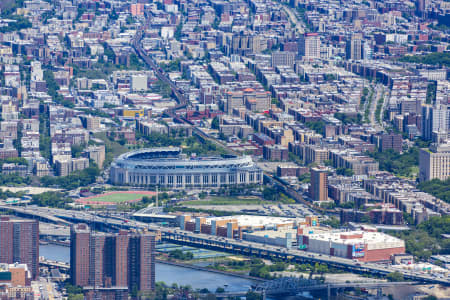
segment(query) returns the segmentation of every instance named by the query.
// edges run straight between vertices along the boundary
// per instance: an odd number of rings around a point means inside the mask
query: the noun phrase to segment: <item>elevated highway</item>
[[[70,225],[71,223],[61,218],[59,218],[50,213],[46,214],[39,210],[27,209],[27,207],[21,206],[4,205],[0,205],[0,210],[7,211],[12,211],[18,216],[25,216],[51,223],[55,224],[64,225]]]
[[[450,280],[447,278],[440,278],[434,277],[430,274],[423,274],[419,272],[409,271],[399,269],[386,265],[371,263],[360,262],[349,259],[293,249],[280,248],[270,245],[239,240],[180,230],[176,228],[160,226],[132,220],[99,216],[87,212],[32,206],[24,207],[10,206],[6,209],[20,211],[23,216],[28,214],[32,217],[40,216],[46,220],[52,216],[70,223],[86,223],[97,230],[110,231],[115,231],[120,228],[125,229],[131,229],[156,231],[160,231],[163,240],[178,244],[249,256],[256,256],[266,258],[276,258],[303,263],[323,263],[338,268],[358,273],[385,275],[397,271],[403,274],[405,279],[421,282],[442,284],[450,287]],[[1,205],[0,210],[5,207]]]
[[[44,259],[40,259],[39,264],[50,268],[55,268],[68,272],[70,268],[70,264],[68,263],[61,262]]]
[[[163,240],[173,243],[237,254],[267,258],[273,258],[292,261],[302,263],[324,263],[330,266],[361,274],[374,274],[383,276],[396,271],[402,273],[405,279],[421,282],[433,283],[437,283],[449,286],[450,282],[448,279],[434,277],[429,274],[425,274],[398,269],[391,266],[373,263],[356,261],[345,258],[292,249],[280,248],[270,245],[226,238],[177,230],[171,231],[161,230]]]

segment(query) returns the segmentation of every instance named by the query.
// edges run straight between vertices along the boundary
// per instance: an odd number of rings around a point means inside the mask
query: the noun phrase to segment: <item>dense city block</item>
[[[449,0],[345,0],[0,0],[0,299],[290,299],[450,299],[450,26]]]

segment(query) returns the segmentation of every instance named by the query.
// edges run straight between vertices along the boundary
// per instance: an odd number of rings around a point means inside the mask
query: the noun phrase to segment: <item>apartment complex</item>
[[[154,255],[155,241],[155,237],[152,233],[144,232],[135,233],[133,232],[121,231],[117,234],[109,234],[92,232],[86,224],[78,224],[71,227],[71,247],[70,254],[71,267],[70,272],[72,284],[84,287],[126,287],[130,290],[137,288],[140,291],[150,291],[154,289],[155,285],[155,260]]]
[[[348,59],[355,60],[359,60],[363,59],[363,44],[362,35],[360,34],[354,34],[351,38],[347,43],[346,48],[346,58]]]
[[[299,44],[299,52],[300,56],[304,56],[306,58],[320,58],[321,43],[320,40],[318,33],[305,33],[304,35],[300,37]]]
[[[39,275],[39,222],[36,220],[29,220],[13,218],[6,216],[0,217],[0,263],[5,263],[10,264],[15,263],[26,264],[31,273],[32,280],[38,279]]]
[[[293,67],[295,60],[295,53],[291,52],[283,51],[279,51],[272,53],[271,59],[271,63],[272,67],[282,66],[286,66]]]
[[[330,169],[325,167],[319,167],[315,168],[311,168],[311,182],[309,192],[310,196],[313,201],[324,201],[328,200],[328,174],[330,171]]]
[[[82,170],[89,167],[89,159],[87,158],[82,157],[78,158],[64,157],[65,158],[59,158],[55,159],[56,172],[58,176],[66,176],[76,171]]]
[[[432,144],[429,149],[421,149],[419,157],[419,170],[420,168],[419,180],[422,181],[431,180],[436,178],[442,180],[444,180],[450,177],[450,142],[443,144]]]

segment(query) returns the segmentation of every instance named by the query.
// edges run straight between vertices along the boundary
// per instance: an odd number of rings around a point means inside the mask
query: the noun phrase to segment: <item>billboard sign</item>
[[[364,257],[365,253],[364,251],[365,249],[365,244],[359,243],[361,244],[357,244],[353,245],[352,250],[352,257]]]

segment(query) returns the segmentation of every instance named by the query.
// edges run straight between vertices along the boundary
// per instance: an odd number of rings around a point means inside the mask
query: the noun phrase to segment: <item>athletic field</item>
[[[146,191],[118,191],[116,192],[110,192],[99,195],[83,198],[76,200],[76,202],[84,204],[99,205],[111,205],[120,203],[137,202],[141,200],[144,196],[151,197],[156,195],[156,192]]]

